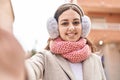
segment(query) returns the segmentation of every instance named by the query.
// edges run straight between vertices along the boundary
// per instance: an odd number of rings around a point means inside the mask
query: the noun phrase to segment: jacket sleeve
[[[44,55],[41,53],[37,53],[29,59],[28,58],[25,62],[26,67],[25,65],[26,69],[27,80],[38,80],[43,77],[44,65]]]

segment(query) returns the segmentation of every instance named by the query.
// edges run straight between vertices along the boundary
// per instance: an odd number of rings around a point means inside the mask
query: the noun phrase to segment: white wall
[[[53,16],[54,13],[58,6],[62,4],[63,3],[67,2],[69,0],[12,0],[13,10],[14,10],[15,20],[13,28],[15,30],[13,30],[16,37],[20,42],[23,47],[26,51],[30,50],[35,47],[34,45],[37,39],[37,44],[36,49],[39,50],[45,47],[49,35],[48,35],[46,27],[46,22],[49,17]]]

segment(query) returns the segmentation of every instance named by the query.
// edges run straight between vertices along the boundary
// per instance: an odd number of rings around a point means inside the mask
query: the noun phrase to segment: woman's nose
[[[71,31],[75,29],[76,28],[72,25],[70,25],[69,27],[69,31],[70,29]]]

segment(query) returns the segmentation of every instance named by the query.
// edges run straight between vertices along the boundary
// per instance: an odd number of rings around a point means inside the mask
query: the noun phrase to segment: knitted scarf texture
[[[59,54],[60,55],[66,59],[73,63],[81,62],[85,60],[90,56],[91,52],[91,50],[89,46],[88,45],[87,43],[86,45],[87,40],[83,38],[82,38],[78,41],[77,42],[69,41],[64,41],[60,38],[58,38],[54,40],[50,45],[50,51],[54,54]]]

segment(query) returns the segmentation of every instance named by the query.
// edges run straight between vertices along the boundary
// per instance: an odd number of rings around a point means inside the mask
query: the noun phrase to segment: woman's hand
[[[25,53],[21,46],[12,33],[8,32],[7,31],[0,28],[0,79],[3,80],[24,80],[24,53]]]

